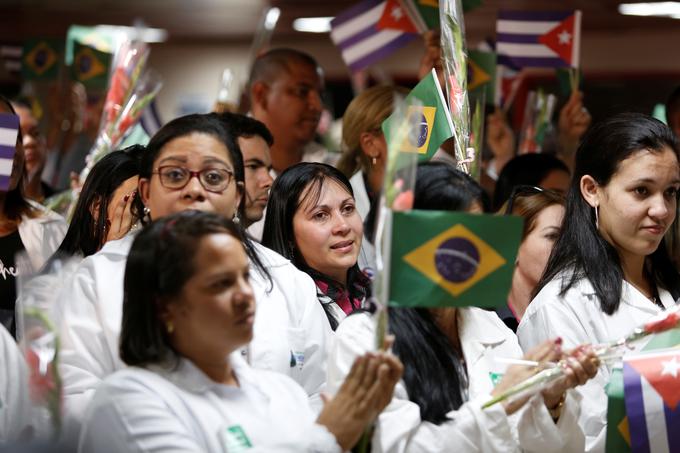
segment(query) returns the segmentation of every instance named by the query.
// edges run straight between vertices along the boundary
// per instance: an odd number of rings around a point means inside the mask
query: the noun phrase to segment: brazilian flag
[[[419,306],[430,307],[453,306],[471,306],[492,307],[505,305],[511,284],[515,259],[521,238],[522,219],[515,216],[480,215],[446,211],[425,211],[414,210],[407,212],[393,212],[392,241],[390,263],[390,304],[396,306]]]
[[[486,100],[486,104],[493,104],[494,100],[495,85],[496,63],[497,58],[495,53],[475,50],[468,51],[468,94],[473,97],[484,94]]]
[[[112,54],[100,51],[92,47],[76,42],[74,46],[73,62],[71,68],[71,72],[73,79],[83,83],[87,88],[98,89],[105,89],[107,85]]]
[[[419,160],[429,160],[445,140],[453,136],[453,126],[445,99],[434,70],[421,80],[408,95],[405,100],[408,107],[405,120],[408,133],[404,135],[402,142],[395,145],[397,149],[393,152],[415,153],[419,154]],[[389,139],[397,128],[405,126],[394,113],[383,121],[382,130],[389,143]]]
[[[59,40],[49,39],[29,39],[24,42],[22,57],[22,78],[25,80],[53,80],[57,78],[59,71],[61,55],[63,51],[63,44]]]

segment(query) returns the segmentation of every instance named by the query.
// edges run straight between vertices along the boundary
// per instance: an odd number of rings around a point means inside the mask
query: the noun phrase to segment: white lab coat
[[[577,423],[579,404],[576,395],[569,390],[558,424],[554,423],[540,395],[533,397],[515,414],[508,417],[500,403],[484,410],[480,407],[492,398],[493,385],[490,373],[497,369],[494,358],[520,358],[522,353],[515,336],[500,320],[495,313],[477,308],[459,308],[458,328],[469,380],[469,400],[456,411],[451,411],[448,415],[451,420],[439,425],[421,421],[419,407],[409,399],[404,382],[398,383],[391,402],[378,418],[372,446],[374,452],[446,452],[453,451],[485,453],[527,451],[538,452],[555,451],[583,452],[584,437]],[[375,322],[366,312],[347,317],[336,331],[334,346],[329,355],[328,389],[334,391],[338,389],[356,357],[371,349],[375,342]]]
[[[52,211],[33,201],[28,201],[32,208],[39,213],[36,217],[23,216],[18,228],[19,234],[34,271],[38,271],[45,263],[61,244],[66,233],[67,229],[67,225],[63,218]]]
[[[563,296],[559,296],[561,281],[560,275],[544,287],[531,302],[520,323],[517,332],[521,346],[526,350],[535,346],[545,340],[557,337],[562,337],[566,350],[582,344],[596,344],[620,339],[651,317],[659,313],[661,309],[642,294],[634,287],[624,280],[622,286],[622,295],[619,309],[611,316],[606,314],[601,310],[599,301],[589,280],[581,279]],[[611,369],[603,364],[597,375],[582,386],[575,388],[582,396],[582,407],[579,422],[586,436],[586,451],[603,452],[605,447],[606,430],[607,398],[604,388],[610,379]],[[659,288],[659,296],[664,306],[668,308],[674,305],[674,301],[669,292]]]
[[[69,436],[73,439],[89,401],[101,380],[125,366],[119,358],[119,338],[122,316],[123,284],[126,259],[133,241],[133,234],[120,240],[107,242],[99,252],[83,260],[58,297],[63,308],[62,343],[60,365],[64,386],[64,397],[66,413],[69,420]],[[273,277],[273,288],[269,291],[269,285],[257,271],[250,274],[257,305],[253,340],[244,352],[253,367],[275,371],[288,375],[301,385],[310,397],[310,403],[317,409],[321,408],[320,392],[325,388],[327,344],[332,333],[322,308],[316,298],[315,285],[309,276],[295,268],[290,262],[274,252],[256,244],[258,255]]]
[[[364,181],[362,172],[359,171],[350,178],[350,182],[354,195],[356,208],[363,221],[370,211],[370,202]],[[374,273],[377,268],[376,266],[375,247],[366,238],[365,233],[362,240],[362,244],[358,260],[359,269],[363,270],[370,269]]]
[[[84,453],[95,452],[216,452],[258,451],[277,452],[339,452],[340,448],[332,434],[324,427],[315,423],[316,413],[309,407],[306,393],[291,379],[278,373],[250,368],[236,353],[231,360],[239,386],[228,386],[214,382],[189,360],[181,359],[178,368],[151,366],[147,369],[131,367],[109,376],[98,388],[87,413],[80,439],[79,451]],[[253,449],[244,448],[249,444]]]
[[[4,442],[14,442],[27,435],[32,430],[31,415],[31,404],[29,396],[28,379],[28,373],[25,360],[14,340],[6,329],[0,324],[0,373],[0,445]]]

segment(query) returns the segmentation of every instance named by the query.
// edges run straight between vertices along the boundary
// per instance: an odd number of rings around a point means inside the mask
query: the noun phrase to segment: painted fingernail
[[[554,341],[556,344],[561,345],[563,341],[563,339],[561,337],[557,337]]]
[[[124,201],[127,202],[130,196],[131,195],[125,195],[124,197]]]

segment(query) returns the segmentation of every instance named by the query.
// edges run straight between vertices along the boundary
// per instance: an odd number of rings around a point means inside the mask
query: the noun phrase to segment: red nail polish
[[[125,195],[124,197],[124,201],[127,202],[129,198],[129,195]]]
[[[561,345],[563,341],[564,340],[560,337],[558,337],[554,340],[556,344]]]

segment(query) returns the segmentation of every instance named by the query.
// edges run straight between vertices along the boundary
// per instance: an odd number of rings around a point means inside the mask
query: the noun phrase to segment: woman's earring
[[[599,230],[599,205],[596,205],[594,209],[595,211],[595,225],[597,230]]]
[[[143,210],[143,217],[145,221],[145,222],[149,222],[151,220],[150,215],[150,207],[149,209],[146,205]]]
[[[374,156],[372,158],[372,165],[374,165],[374,167],[377,163],[377,158],[378,157]]]
[[[240,222],[240,219],[238,213],[235,213],[232,219],[233,223],[237,224],[237,226]]]
[[[168,334],[172,334],[174,331],[174,324],[171,322],[173,321],[168,320],[166,323],[166,329]]]

